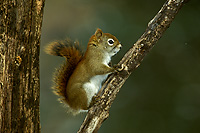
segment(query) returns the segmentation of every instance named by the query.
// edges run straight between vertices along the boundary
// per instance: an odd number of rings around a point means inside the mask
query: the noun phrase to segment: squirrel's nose
[[[122,45],[123,44],[119,43],[118,47],[121,49]]]

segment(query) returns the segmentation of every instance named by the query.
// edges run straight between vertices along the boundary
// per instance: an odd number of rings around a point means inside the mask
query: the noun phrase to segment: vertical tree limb
[[[39,63],[40,41],[42,20],[43,14],[44,0],[1,0],[0,5],[0,132],[2,133],[19,132],[19,133],[26,132],[40,132],[39,100],[39,96],[40,91],[39,86],[40,85],[39,78]]]
[[[145,56],[157,42],[162,36],[163,34],[169,27],[172,21],[174,20],[175,16],[181,8],[182,7],[184,3],[188,2],[190,0],[167,0],[164,4],[160,10],[153,19],[149,22],[145,32],[144,33],[133,46],[124,56],[120,62],[117,64],[123,68],[123,70],[118,73],[115,73],[110,76],[106,81],[103,86],[104,90],[103,94],[101,96],[101,100],[90,109],[85,119],[78,132],[81,133],[88,133],[97,132],[101,126],[103,122],[104,121],[108,118],[109,114],[109,110],[117,94],[124,83],[131,73],[138,67]]]

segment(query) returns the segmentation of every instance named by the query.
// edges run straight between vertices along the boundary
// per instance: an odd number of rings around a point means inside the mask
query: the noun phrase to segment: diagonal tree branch
[[[133,46],[124,56],[120,62],[118,64],[123,69],[120,72],[112,74],[106,81],[102,87],[104,91],[103,92],[99,101],[91,108],[90,109],[85,119],[78,132],[80,133],[84,132],[88,133],[97,132],[98,130],[101,126],[103,122],[104,121],[108,118],[109,114],[109,110],[117,94],[124,83],[131,73],[138,67],[145,56],[157,42],[162,36],[163,34],[169,27],[173,20],[174,20],[175,16],[184,4],[190,0],[167,0],[164,4],[163,6],[153,19],[149,22],[145,32],[144,33]]]

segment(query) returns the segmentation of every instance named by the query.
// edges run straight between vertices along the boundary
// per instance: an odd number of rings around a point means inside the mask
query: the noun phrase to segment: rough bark
[[[39,100],[39,84],[40,86],[39,77],[39,61],[40,41],[42,20],[44,3],[44,0],[1,0],[0,3],[0,131],[1,133],[20,132],[18,133],[27,132],[40,132]]]
[[[109,114],[109,110],[117,94],[124,83],[131,73],[138,67],[145,56],[157,42],[162,36],[163,34],[169,27],[175,16],[181,8],[182,7],[184,3],[188,2],[190,0],[167,0],[164,4],[163,6],[153,19],[149,22],[145,32],[144,33],[133,46],[124,56],[120,62],[117,64],[123,68],[120,72],[112,74],[106,81],[103,86],[103,93],[100,99],[102,99],[96,103],[89,111],[85,119],[78,132],[81,133],[88,133],[97,132],[101,126],[103,122],[104,121],[108,118]]]

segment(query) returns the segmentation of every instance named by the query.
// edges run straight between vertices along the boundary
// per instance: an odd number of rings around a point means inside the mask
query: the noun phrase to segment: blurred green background
[[[139,68],[133,72],[120,91],[112,106],[110,113],[110,117],[105,121],[100,129],[100,133],[163,133],[200,133],[200,0],[192,0],[182,8],[169,28],[155,46],[145,58]],[[119,39],[123,45],[122,49],[112,60],[113,64],[116,64],[143,33],[148,23],[155,15],[159,11],[165,0],[109,0],[46,0],[45,5],[44,17],[42,31],[40,62],[41,86],[41,105],[40,109],[41,113],[41,119],[42,133],[72,133],[78,130],[86,114],[82,114],[75,117],[67,113],[67,109],[62,106],[57,100],[58,97],[53,94],[51,88],[52,84],[52,75],[55,70],[64,60],[64,58],[51,56],[44,53],[44,47],[49,43],[56,40],[62,40],[68,37],[74,39],[78,39],[85,49],[90,36],[95,32],[97,27],[101,28],[104,32],[108,32],[115,35]]]

